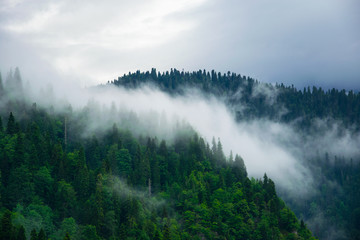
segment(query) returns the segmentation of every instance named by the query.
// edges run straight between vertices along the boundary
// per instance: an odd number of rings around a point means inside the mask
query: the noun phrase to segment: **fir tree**
[[[6,130],[7,134],[11,134],[11,135],[16,133],[16,128],[17,128],[16,126],[15,119],[12,113],[11,111],[8,119],[7,128]]]
[[[3,240],[8,240],[13,238],[13,227],[11,221],[11,212],[8,210],[6,210],[3,215],[1,219],[1,224],[0,239]]]

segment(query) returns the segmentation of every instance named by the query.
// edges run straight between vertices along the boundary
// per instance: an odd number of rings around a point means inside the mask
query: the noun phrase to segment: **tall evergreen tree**
[[[10,112],[8,120],[6,132],[7,134],[11,134],[11,135],[16,133],[16,128],[17,128],[16,126],[15,119],[12,112]]]
[[[2,118],[0,115],[0,133],[3,132],[3,125]]]
[[[8,210],[6,210],[3,215],[1,219],[1,224],[0,239],[3,240],[9,240],[13,239],[13,226],[11,222],[11,212]]]
[[[24,138],[22,134],[21,133],[17,135],[17,137],[15,146],[14,161],[14,166],[19,166],[24,163],[25,163],[25,153]]]
[[[74,185],[80,199],[84,200],[88,196],[89,186],[89,174],[88,169],[86,163],[84,150],[81,146],[78,157],[78,162],[76,168],[77,168],[75,178],[75,183]]]
[[[0,73],[0,100],[1,100],[5,93],[4,87],[3,84],[1,72]]]
[[[164,225],[163,232],[163,238],[161,239],[166,240],[171,240],[170,231],[169,222],[168,222]]]

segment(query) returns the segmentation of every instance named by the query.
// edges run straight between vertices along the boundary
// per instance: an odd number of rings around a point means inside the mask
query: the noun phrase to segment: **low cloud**
[[[170,96],[154,87],[150,86],[130,90],[109,85],[95,88],[73,88],[68,91],[63,91],[67,88],[53,88],[55,97],[47,98],[45,102],[43,97],[38,98],[36,93],[32,98],[42,106],[55,106],[60,103],[64,106],[71,104],[74,112],[82,112],[86,114],[81,118],[86,122],[87,130],[84,134],[89,134],[100,129],[110,128],[114,122],[120,127],[124,127],[133,131],[136,135],[155,136],[171,141],[179,127],[187,127],[196,131],[210,143],[213,137],[220,138],[225,154],[229,155],[231,150],[244,158],[249,175],[259,179],[265,172],[274,179],[278,186],[285,188],[289,191],[300,193],[308,190],[312,180],[309,171],[304,167],[295,145],[300,141],[293,129],[289,126],[267,120],[259,120],[236,122],[233,114],[225,104],[214,97],[204,97],[203,94],[193,89],[188,91],[182,96]],[[65,107],[58,106],[55,108],[60,109]]]
[[[226,101],[202,93],[195,89],[186,89],[183,95],[171,96],[150,85],[145,85],[136,89],[127,89],[110,85],[86,88],[67,82],[56,81],[53,86],[49,83],[42,86],[37,83],[28,83],[22,95],[27,101],[35,102],[41,107],[52,109],[56,112],[64,114],[68,111],[72,111],[73,120],[84,126],[83,137],[88,137],[111,129],[115,122],[119,128],[130,130],[136,136],[149,136],[167,140],[170,145],[179,131],[196,132],[210,144],[213,137],[220,138],[225,155],[229,155],[231,151],[243,158],[250,177],[261,178],[265,172],[276,184],[279,195],[300,206],[300,202],[305,202],[318,194],[320,170],[314,169],[309,160],[322,160],[327,153],[330,157],[330,162],[334,162],[334,156],[348,160],[352,158],[355,162],[360,155],[359,145],[360,141],[360,134],[353,129],[344,127],[341,123],[332,119],[317,119],[313,121],[313,130],[305,133],[300,130],[291,123],[286,124],[266,119],[257,119],[236,121],[233,109],[226,105]],[[147,193],[130,189],[120,180],[113,183],[115,188],[141,198]],[[305,219],[312,228],[316,231],[318,219],[322,219],[323,213],[319,210],[309,219]],[[268,91],[266,98],[269,104],[275,99]],[[342,229],[335,229],[332,235],[341,234]],[[13,81],[14,75],[7,74],[8,81]],[[341,187],[334,184],[328,184],[335,188]],[[12,86],[7,83],[5,87]],[[16,97],[20,94],[12,94]]]
[[[327,153],[331,156],[344,157],[348,158],[360,156],[360,150],[356,147],[360,141],[360,136],[349,129],[345,129],[335,121],[318,120],[313,124],[318,131],[314,131],[310,134],[303,134],[290,124],[284,124],[266,119],[245,120],[237,122],[232,111],[223,101],[211,96],[205,96],[200,92],[194,89],[187,89],[184,95],[178,96],[171,96],[150,85],[145,85],[140,88],[131,90],[111,85],[105,85],[97,87],[85,88],[57,81],[53,87],[49,84],[42,87],[34,85],[32,90],[28,86],[24,95],[40,106],[47,107],[53,106],[56,112],[66,112],[70,104],[75,117],[84,122],[84,137],[90,136],[95,132],[109,130],[115,122],[119,127],[132,131],[135,136],[156,136],[160,139],[165,139],[171,143],[179,129],[186,129],[190,132],[196,131],[210,144],[213,137],[220,138],[226,156],[230,155],[230,151],[243,157],[250,177],[261,178],[265,172],[270,178],[274,179],[277,186],[291,195],[311,195],[315,186],[312,174],[308,167],[307,159],[322,158]],[[273,96],[268,92],[266,99],[273,102]]]

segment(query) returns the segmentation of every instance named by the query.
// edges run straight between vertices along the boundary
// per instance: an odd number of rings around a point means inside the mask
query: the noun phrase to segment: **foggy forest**
[[[101,85],[87,88],[74,88],[69,93],[60,88],[33,89],[30,83],[24,85],[20,70],[8,71],[4,81],[0,77],[1,115],[0,129],[1,175],[2,239],[255,239],[354,239],[358,238],[359,200],[359,142],[360,94],[333,89],[326,91],[316,87],[299,90],[292,86],[266,84],[239,74],[200,70],[195,72],[181,72],[175,69],[165,72],[150,71],[130,73]]]
[[[295,240],[358,240],[360,236],[360,3],[356,0],[258,0],[254,1],[236,0],[108,0],[104,1],[88,0],[0,0],[0,240]]]

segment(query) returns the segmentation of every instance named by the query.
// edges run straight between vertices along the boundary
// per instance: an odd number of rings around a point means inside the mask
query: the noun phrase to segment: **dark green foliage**
[[[220,140],[214,141],[212,149],[199,135],[190,136],[185,134],[176,136],[174,145],[169,145],[165,140],[159,141],[155,138],[137,139],[127,132],[114,126],[106,133],[97,137],[93,136],[84,139],[75,137],[82,134],[83,128],[73,128],[65,146],[63,139],[65,135],[63,125],[58,123],[64,119],[63,115],[47,115],[38,106],[24,107],[24,115],[32,117],[22,120],[21,129],[0,134],[1,180],[1,205],[14,212],[14,227],[11,222],[11,212],[7,210],[2,214],[1,231],[2,239],[22,239],[26,231],[34,239],[95,239],[203,239],[286,239],[294,232],[296,238],[312,239],[311,234],[304,224],[300,224],[294,215],[277,196],[274,182],[265,175],[263,180],[248,179],[243,159],[238,155],[228,161],[223,152]],[[67,113],[69,127],[79,121],[71,113]],[[11,120],[7,129],[11,129],[16,120]]]
[[[8,119],[8,121],[6,131],[6,133],[11,135],[16,133],[17,128],[16,126],[15,119],[12,112],[11,111]]]
[[[232,109],[241,109],[234,114],[238,121],[248,121],[254,119],[263,119],[289,124],[297,130],[300,135],[307,138],[313,133],[323,131],[316,124],[318,119],[322,119],[327,126],[339,126],[347,128],[354,136],[358,136],[360,129],[360,92],[332,89],[326,90],[316,87],[309,87],[299,90],[292,86],[276,85],[261,83],[254,79],[229,72],[225,74],[202,70],[191,72],[179,71],[175,69],[161,73],[157,73],[155,68],[148,72],[137,71],[123,76],[109,83],[126,88],[139,88],[145,83],[155,84],[159,89],[172,95],[185,95],[187,87],[198,89],[208,96],[220,97]],[[359,229],[360,210],[359,201],[360,194],[359,169],[359,156],[354,159],[346,159],[333,156],[326,156],[325,159],[308,159],[305,163],[311,170],[313,176],[319,176],[314,182],[318,187],[316,196],[306,201],[297,201],[291,197],[286,199],[298,216],[302,216],[305,219],[323,219],[312,224],[313,229],[319,237],[324,239],[333,238],[334,229],[341,229],[338,233],[339,238],[357,239],[360,234]],[[232,166],[232,177],[227,170],[222,170],[218,180],[228,186],[234,179],[241,182],[244,187],[243,192],[247,199],[254,195],[250,190],[252,184],[247,177],[246,168],[241,157],[235,157],[234,163],[231,156],[229,161]],[[194,155],[179,154],[174,162],[168,160],[170,177],[176,176],[177,181],[184,180],[183,176],[189,176],[195,168],[194,164],[199,159],[196,143],[189,147]],[[264,186],[267,190],[264,195],[256,193],[255,205],[261,205],[261,201],[268,202],[268,209],[282,219],[279,223],[288,230],[294,227],[287,221],[293,217],[284,208],[279,216],[280,202],[273,198],[275,190],[273,181],[264,179]],[[203,148],[207,161],[213,166],[223,166],[223,155],[221,151],[222,146],[217,143],[214,138],[210,148]],[[185,152],[178,150],[186,148],[182,141],[175,141],[175,153]],[[178,172],[174,171],[172,164],[179,164]],[[288,239],[297,238],[296,234],[287,234]],[[268,224],[262,224],[262,228],[266,232],[268,228]],[[196,196],[203,201],[203,193]],[[308,236],[306,231],[301,231],[301,235]],[[259,235],[258,238],[266,238],[266,235]],[[210,189],[217,189],[214,185]],[[334,162],[328,159],[335,158]],[[286,193],[282,194],[286,197]]]
[[[40,229],[38,236],[38,240],[46,240],[46,236],[44,230],[42,229]]]
[[[15,207],[16,203],[29,204],[34,196],[34,184],[32,181],[32,174],[28,166],[22,165],[18,167],[14,167],[10,174],[9,181],[7,188],[7,202],[5,202],[5,206],[9,206],[10,208]]]
[[[30,240],[37,240],[38,239],[38,235],[36,231],[36,229],[32,229],[31,233],[30,234]]]
[[[83,227],[81,240],[99,240],[101,239],[98,235],[96,231],[96,227],[91,225],[86,225],[88,226]]]
[[[290,198],[286,198],[289,205],[296,213],[301,213],[304,220],[315,218],[316,219],[323,219],[313,223],[314,231],[320,239],[328,239],[335,236],[340,236],[347,239],[356,239],[359,235],[359,216],[360,203],[358,200],[360,196],[360,168],[359,159],[354,160],[345,158],[331,157],[326,153],[324,156],[317,159],[313,159],[310,166],[314,176],[316,176],[315,181],[320,187],[314,195],[306,201],[302,202],[298,202]],[[302,234],[308,235],[307,230],[303,230]],[[331,227],[332,231],[327,230]]]
[[[69,237],[69,233],[66,233],[65,238],[64,236],[63,240],[71,240],[70,235]]]
[[[166,223],[163,229],[163,238],[161,239],[166,240],[171,240],[170,234],[169,223]]]
[[[22,226],[21,226],[18,231],[17,237],[16,240],[26,240],[25,231],[24,227]]]
[[[1,219],[1,224],[0,239],[2,240],[6,240],[13,239],[14,235],[13,224],[12,226],[11,219],[11,212],[8,210],[6,210],[3,214],[2,218]]]

